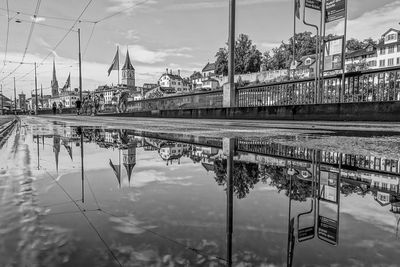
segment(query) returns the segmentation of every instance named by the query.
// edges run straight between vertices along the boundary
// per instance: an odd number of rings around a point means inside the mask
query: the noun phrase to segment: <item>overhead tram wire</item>
[[[41,16],[39,17],[51,20],[68,21],[75,21],[75,19],[73,18],[58,17],[54,16]],[[14,13],[17,13],[22,15],[31,17],[34,15],[29,13],[13,10],[8,10]],[[87,23],[95,23],[95,21],[85,20],[80,20],[80,22]],[[6,11],[6,9],[4,8],[0,8],[0,10]]]
[[[9,6],[9,2],[10,1],[6,0],[7,12],[7,24],[6,41],[5,52],[4,56],[3,65],[2,69],[0,71],[0,75],[4,69],[4,68],[6,64],[5,62],[7,58],[8,48],[9,35],[10,21]]]
[[[80,20],[80,19],[83,15],[89,6],[93,1],[94,0],[89,0],[83,10],[78,17],[74,22],[67,32],[62,38],[55,46],[47,56],[39,63],[37,68],[41,68],[39,67],[46,61],[49,56],[53,54],[53,50],[54,52],[61,44],[64,41],[71,31],[76,31],[73,29]],[[23,79],[34,71],[34,69],[33,69],[29,72],[28,72],[24,75],[18,78],[17,80]],[[0,82],[5,79],[3,78]]]
[[[144,0],[142,1],[137,3],[128,8],[125,8],[125,9],[112,14],[102,18],[103,19],[100,19],[96,21],[97,23],[102,22],[116,16],[121,14],[131,9],[133,9],[133,8],[141,5],[144,4],[150,0]]]
[[[23,63],[26,56],[27,51],[29,47],[30,42],[33,32],[36,21],[37,16],[40,8],[41,2],[41,0],[38,0],[36,6],[34,15],[34,19],[32,21],[29,34],[28,36],[27,43],[26,43],[23,55],[21,62],[21,64],[17,65],[17,67],[13,69],[10,73],[1,79],[0,82],[9,77],[13,74],[15,73],[15,71],[19,69]]]
[[[86,53],[92,38],[94,34],[95,28],[97,24],[97,22],[93,24],[92,30],[88,40],[85,48],[83,53],[83,57],[85,57]]]

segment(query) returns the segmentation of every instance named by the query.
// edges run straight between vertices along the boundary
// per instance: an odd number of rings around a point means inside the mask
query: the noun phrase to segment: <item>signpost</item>
[[[342,19],[346,17],[346,0],[327,0],[326,3],[326,9],[325,22],[327,23],[332,22],[337,20]]]
[[[326,241],[331,244],[336,245],[338,242],[338,221],[319,215],[318,218],[318,237]]]
[[[325,42],[324,45],[324,72],[339,70],[343,70],[344,66],[343,58],[344,48],[344,37],[342,36]]]

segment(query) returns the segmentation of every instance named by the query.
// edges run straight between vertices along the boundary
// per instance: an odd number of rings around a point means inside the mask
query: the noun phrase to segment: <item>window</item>
[[[381,67],[385,67],[385,60],[380,60],[380,62],[379,66]]]
[[[395,47],[396,46],[392,45],[388,47],[388,54],[394,53],[395,51]]]
[[[369,52],[373,51],[373,47],[371,46],[370,45],[367,49],[367,52]]]
[[[379,188],[379,182],[374,181],[374,186],[375,188]]]
[[[389,34],[388,36],[387,34],[386,40],[389,41],[397,39],[396,38],[396,34]]]
[[[371,61],[369,61],[368,64],[370,67],[376,67],[377,65],[377,61],[375,60]]]
[[[397,60],[397,65],[400,65],[400,57],[398,57]]]
[[[388,59],[388,66],[394,66],[394,58],[390,58],[392,59]]]
[[[386,183],[382,183],[382,189],[388,189],[388,184]]]
[[[392,184],[390,186],[390,190],[396,192],[397,192],[397,186]]]
[[[385,48],[383,47],[384,48],[380,48],[380,55],[384,55],[385,53]]]

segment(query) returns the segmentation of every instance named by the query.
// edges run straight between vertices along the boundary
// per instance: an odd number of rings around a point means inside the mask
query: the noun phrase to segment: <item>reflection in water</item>
[[[286,146],[267,141],[263,142],[251,140],[192,138],[193,142],[177,142],[170,136],[164,139],[153,135],[139,134],[133,131],[78,127],[74,128],[64,127],[62,132],[35,134],[38,163],[44,152],[40,154],[40,136],[44,151],[45,139],[51,138],[49,143],[56,166],[56,171],[61,177],[72,170],[62,156],[67,154],[68,164],[74,160],[73,144],[80,147],[80,163],[81,188],[81,207],[85,207],[84,215],[95,209],[99,214],[87,215],[87,219],[98,232],[115,263],[120,262],[125,266],[145,258],[143,266],[149,266],[157,260],[161,264],[173,266],[216,266],[220,265],[235,266],[265,266],[270,263],[289,266],[306,265],[326,265],[333,262],[333,255],[349,245],[349,230],[338,227],[349,214],[341,211],[341,201],[357,196],[357,203],[372,203],[366,196],[371,195],[381,208],[395,215],[394,234],[398,234],[400,206],[399,187],[399,160],[359,155],[347,155],[336,152]],[[198,192],[189,188],[198,188],[195,183],[201,180],[192,179],[186,188],[167,183],[162,187],[155,184],[143,187],[139,182],[144,173],[157,177],[164,175],[162,171],[166,170],[176,175],[180,171],[195,172],[195,167],[202,168],[204,175],[208,173],[212,182]],[[222,199],[212,199],[208,192],[213,184],[226,192],[223,209],[204,208],[205,203],[218,204]],[[225,212],[223,228],[223,242],[218,241],[218,227],[209,222],[218,217]],[[251,210],[250,203],[266,209],[266,217],[248,215],[246,209],[258,214],[256,210]],[[92,162],[100,159],[108,161],[97,173],[88,166]],[[319,258],[321,251],[321,242],[333,247],[326,259]],[[68,176],[63,182],[65,187],[74,192],[75,176]],[[198,202],[195,210],[185,211],[184,201]],[[100,183],[114,184],[117,192],[109,193],[111,186],[102,191]],[[141,155],[151,155],[147,161],[152,169],[144,169]],[[182,248],[194,254],[197,258],[181,252]],[[285,193],[270,198],[271,192]],[[135,206],[125,201],[126,197],[135,202]],[[88,158],[88,152],[98,157],[94,159]],[[172,247],[154,239],[159,237]],[[276,229],[268,228],[273,222],[277,224]],[[194,245],[197,239],[202,240],[202,245]],[[282,247],[286,258],[282,263]],[[288,202],[282,200],[281,195],[286,195]],[[96,197],[104,199],[99,204]],[[109,244],[112,240],[120,240],[116,243]],[[112,207],[113,200],[119,203]],[[75,159],[79,156],[75,148]],[[279,234],[282,229],[284,238]],[[136,201],[139,195],[142,201]],[[109,180],[102,180],[101,175]],[[278,218],[285,218],[281,223]],[[85,199],[85,184],[87,188]],[[118,231],[125,235],[118,235]]]

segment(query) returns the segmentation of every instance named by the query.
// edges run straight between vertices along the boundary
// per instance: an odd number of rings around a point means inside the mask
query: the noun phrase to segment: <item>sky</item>
[[[195,71],[200,71],[207,63],[215,61],[215,55],[219,48],[225,46],[228,39],[228,0],[53,0],[0,0],[0,81],[5,95],[11,97],[13,93],[13,80],[15,76],[17,93],[23,92],[29,95],[35,87],[33,62],[37,62],[38,87],[43,87],[44,94],[49,94],[52,74],[52,63],[55,59],[58,84],[62,88],[70,72],[72,88],[78,87],[78,39],[77,28],[81,29],[82,68],[83,90],[94,90],[98,85],[117,84],[118,78],[116,70],[108,77],[107,72],[119,45],[121,68],[128,48],[136,73],[136,85],[140,86],[144,83],[156,83],[166,68],[181,72],[183,77],[189,76]],[[293,33],[293,0],[237,0],[236,34],[244,33],[249,35],[260,51],[264,52],[288,40]],[[348,0],[348,38],[364,39],[370,37],[377,39],[389,28],[400,28],[400,0]],[[341,34],[344,28],[342,21],[328,24],[328,32]],[[309,12],[306,16],[312,21],[318,21],[317,13]],[[298,31],[311,30],[298,21]],[[7,16],[7,1],[9,9],[10,23]],[[32,15],[38,10],[36,20]],[[74,22],[81,15],[79,23]],[[31,32],[33,20],[36,21]]]

